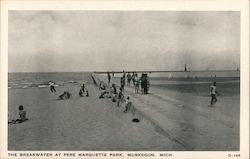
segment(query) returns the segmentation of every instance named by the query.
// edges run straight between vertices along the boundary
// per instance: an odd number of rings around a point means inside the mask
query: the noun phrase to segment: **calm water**
[[[91,82],[91,78],[87,75],[90,73],[74,72],[52,72],[50,73],[9,73],[8,78],[8,87],[11,88],[17,88],[38,87],[48,87],[49,81],[54,81],[58,86],[71,85],[78,85],[82,83],[83,82]],[[186,72],[164,73],[154,73],[148,74],[151,79],[151,83],[163,84],[172,79],[181,78],[189,79],[200,78],[205,78],[209,77],[210,78],[214,78],[215,76],[218,78],[225,77],[229,79],[230,78],[235,78],[232,80],[239,80],[240,75],[240,71],[222,72],[224,71],[216,72],[212,72],[206,71],[208,72]],[[122,75],[120,74],[115,74],[115,77],[119,77]]]
[[[59,86],[70,85],[78,85],[84,82],[90,82],[90,80],[89,73],[71,72],[61,72],[59,73],[53,72],[49,73],[9,73],[8,78],[8,87],[11,88],[18,88],[37,87],[48,87],[49,85],[49,81],[53,81]]]

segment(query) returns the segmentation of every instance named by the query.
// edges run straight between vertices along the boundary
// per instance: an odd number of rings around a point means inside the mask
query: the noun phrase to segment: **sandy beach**
[[[9,89],[9,119],[16,119],[18,116],[18,107],[21,103],[27,112],[28,121],[20,124],[10,124],[8,127],[8,150],[78,150],[85,151],[90,150],[101,151],[114,150],[119,151],[128,150],[132,151],[155,150],[182,150],[183,147],[155,131],[155,126],[142,118],[140,123],[135,123],[131,122],[133,117],[132,113],[123,113],[124,107],[117,108],[115,103],[114,103],[109,99],[99,99],[100,91],[93,83],[94,82],[88,79],[86,87],[89,91],[90,97],[79,98],[78,93],[80,86],[75,85],[57,87],[57,93],[51,93],[48,88]],[[65,91],[72,92],[73,98],[68,100],[56,100],[59,94]]]
[[[105,76],[93,74],[93,78],[89,72],[84,78],[84,82],[89,92],[90,96],[81,98],[77,95],[81,85],[73,82],[69,85],[56,86],[57,92],[52,94],[48,88],[41,88],[9,89],[9,120],[18,118],[18,106],[22,104],[27,112],[28,121],[20,124],[10,124],[8,127],[8,150],[78,150],[85,151],[89,150],[102,151],[160,151],[199,150],[203,151],[218,150],[239,150],[239,97],[237,83],[226,85],[221,82],[221,91],[227,92],[219,98],[219,102],[213,107],[208,107],[210,97],[205,95],[201,85],[197,87],[192,83],[186,83],[184,87],[182,82],[163,86],[157,85],[151,85],[149,95],[134,94],[134,87],[125,87],[125,96],[130,96],[135,112],[124,113],[124,103],[120,108],[110,99],[98,99],[101,92],[92,79],[96,80],[97,85],[101,81],[108,82]],[[64,100],[56,100],[56,98],[65,91],[69,91],[73,95],[72,99]],[[190,87],[194,87],[201,92],[198,96],[196,91],[190,92],[182,91]],[[130,121],[135,117],[141,120],[138,124]],[[119,85],[118,79],[114,78],[111,82]],[[233,91],[227,91],[230,85],[232,86]]]

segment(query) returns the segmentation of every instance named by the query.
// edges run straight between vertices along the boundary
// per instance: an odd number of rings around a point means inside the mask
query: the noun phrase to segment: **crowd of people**
[[[118,108],[122,103],[125,103],[124,109],[124,113],[128,112],[130,109],[132,105],[132,103],[129,96],[125,97],[124,92],[124,88],[126,84],[125,81],[125,71],[123,75],[120,79],[120,88],[118,93],[117,89],[115,84],[113,83],[111,87],[109,87],[110,81],[111,83],[111,77],[109,73],[108,76],[108,85],[107,85],[102,81],[100,81],[99,86],[99,90],[101,90],[101,94],[100,94],[99,98],[111,98],[113,103],[115,101]],[[137,73],[133,73],[132,76],[129,72],[127,75],[127,86],[131,86],[131,80],[135,89],[135,93],[139,93],[139,86],[141,86],[141,93],[144,94],[148,94],[149,92],[149,85],[150,87],[149,79],[148,75],[146,73],[142,73],[141,77],[139,78]],[[18,109],[19,109],[19,116],[21,117],[15,120],[8,121],[8,124],[22,123],[23,122],[29,119],[27,118],[26,117],[26,111],[25,111],[23,106],[21,104]],[[217,90],[216,89],[216,82],[213,82],[210,89],[210,93],[211,99],[210,106],[212,106],[218,101],[217,97],[219,94]],[[89,97],[89,93],[87,89],[83,83],[78,93],[80,97]],[[72,98],[72,94],[66,91],[62,93],[64,94],[59,95],[58,100],[70,99]],[[49,82],[50,87],[50,91],[53,93],[56,92],[55,85],[56,84],[52,81]]]
[[[150,82],[149,77],[146,73],[142,73],[140,78],[139,79],[138,74],[133,72],[132,75],[129,73],[127,73],[127,86],[131,86],[131,80],[133,84],[132,86],[135,88],[135,93],[139,94],[139,90],[141,87],[141,94],[148,94],[149,92]],[[122,91],[123,91],[126,84],[126,73],[124,72],[122,77],[120,79],[120,84]],[[110,77],[108,76],[109,81],[110,81]]]

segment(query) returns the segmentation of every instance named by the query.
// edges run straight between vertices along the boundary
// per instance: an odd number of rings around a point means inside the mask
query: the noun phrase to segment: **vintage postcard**
[[[0,158],[137,158],[249,158],[249,1],[229,1],[225,0],[209,1],[84,1],[3,1],[1,3],[1,87]]]

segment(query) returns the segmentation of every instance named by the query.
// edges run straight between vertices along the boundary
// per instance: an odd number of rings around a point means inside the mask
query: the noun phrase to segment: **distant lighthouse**
[[[185,66],[184,71],[187,72],[187,64],[185,64]]]

